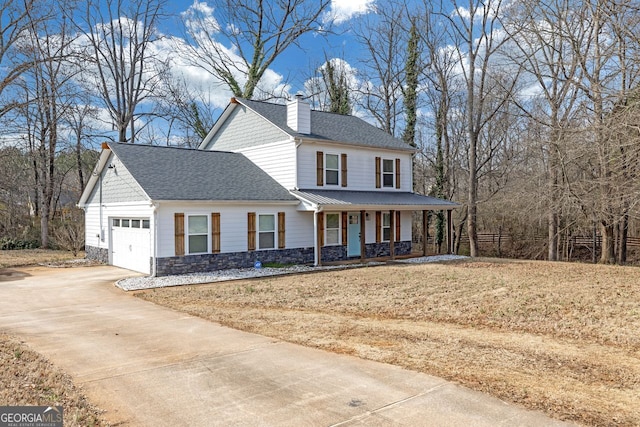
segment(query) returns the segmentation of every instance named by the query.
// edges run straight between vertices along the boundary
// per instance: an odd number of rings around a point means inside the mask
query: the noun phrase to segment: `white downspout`
[[[151,202],[154,208],[153,211],[153,221],[154,225],[153,230],[153,252],[152,273],[151,271],[152,277],[156,277],[157,273],[157,265],[158,243],[158,216],[157,212],[159,205],[156,203]]]
[[[314,213],[314,266],[318,266],[319,253],[318,240],[318,214],[319,214],[317,210],[315,210]]]

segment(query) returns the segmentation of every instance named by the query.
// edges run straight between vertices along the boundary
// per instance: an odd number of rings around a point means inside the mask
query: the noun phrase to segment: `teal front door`
[[[347,256],[350,257],[361,256],[360,225],[360,213],[348,213],[347,238]]]

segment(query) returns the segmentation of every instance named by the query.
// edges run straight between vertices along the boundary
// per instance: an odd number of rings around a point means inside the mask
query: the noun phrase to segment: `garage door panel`
[[[119,222],[120,226],[114,226],[114,221],[112,221],[111,239],[110,238],[112,256],[111,263],[116,266],[148,274],[150,274],[151,242],[150,228],[137,228],[123,227],[122,224],[130,225],[133,221],[124,219]]]

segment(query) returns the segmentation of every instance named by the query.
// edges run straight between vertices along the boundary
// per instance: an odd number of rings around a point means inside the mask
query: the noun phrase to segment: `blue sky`
[[[376,0],[332,0],[331,10],[334,28],[338,34],[325,37],[314,34],[306,34],[301,39],[301,44],[305,49],[292,46],[281,54],[271,68],[272,74],[265,77],[265,82],[280,76],[290,84],[288,92],[295,93],[304,89],[303,85],[305,80],[311,75],[313,67],[319,66],[324,62],[325,52],[329,58],[336,57],[344,57],[348,61],[355,58],[357,46],[350,31],[350,23],[359,16],[374,12]],[[180,1],[168,4],[168,12],[173,16],[162,23],[161,31],[169,36],[181,37],[184,30],[178,16],[194,4],[194,1]],[[202,75],[201,70],[184,70],[183,75],[192,76],[194,85],[206,85],[209,77]],[[227,90],[221,90],[216,99],[216,104],[221,104],[225,100],[223,105],[216,105],[221,108],[227,103],[230,95]],[[207,3],[206,0],[199,3]]]

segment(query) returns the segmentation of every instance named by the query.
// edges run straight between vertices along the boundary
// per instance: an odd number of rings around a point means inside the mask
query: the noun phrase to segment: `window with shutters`
[[[340,169],[339,164],[339,156],[335,154],[326,154],[325,163],[325,185],[339,185],[339,173]]]
[[[275,248],[275,238],[276,234],[275,219],[275,215],[271,214],[259,214],[258,217],[258,249],[271,249]]]
[[[208,247],[209,235],[208,219],[207,215],[189,215],[187,218],[187,249],[189,254],[209,253]]]
[[[383,159],[383,175],[382,179],[383,183],[383,187],[394,187],[394,178],[395,174],[394,169],[394,160],[390,159]]]
[[[385,241],[390,241],[391,225],[390,227],[391,220],[389,211],[384,213],[382,213],[382,240]]]
[[[325,245],[336,245],[340,244],[340,214],[336,213],[326,214],[325,235]]]

